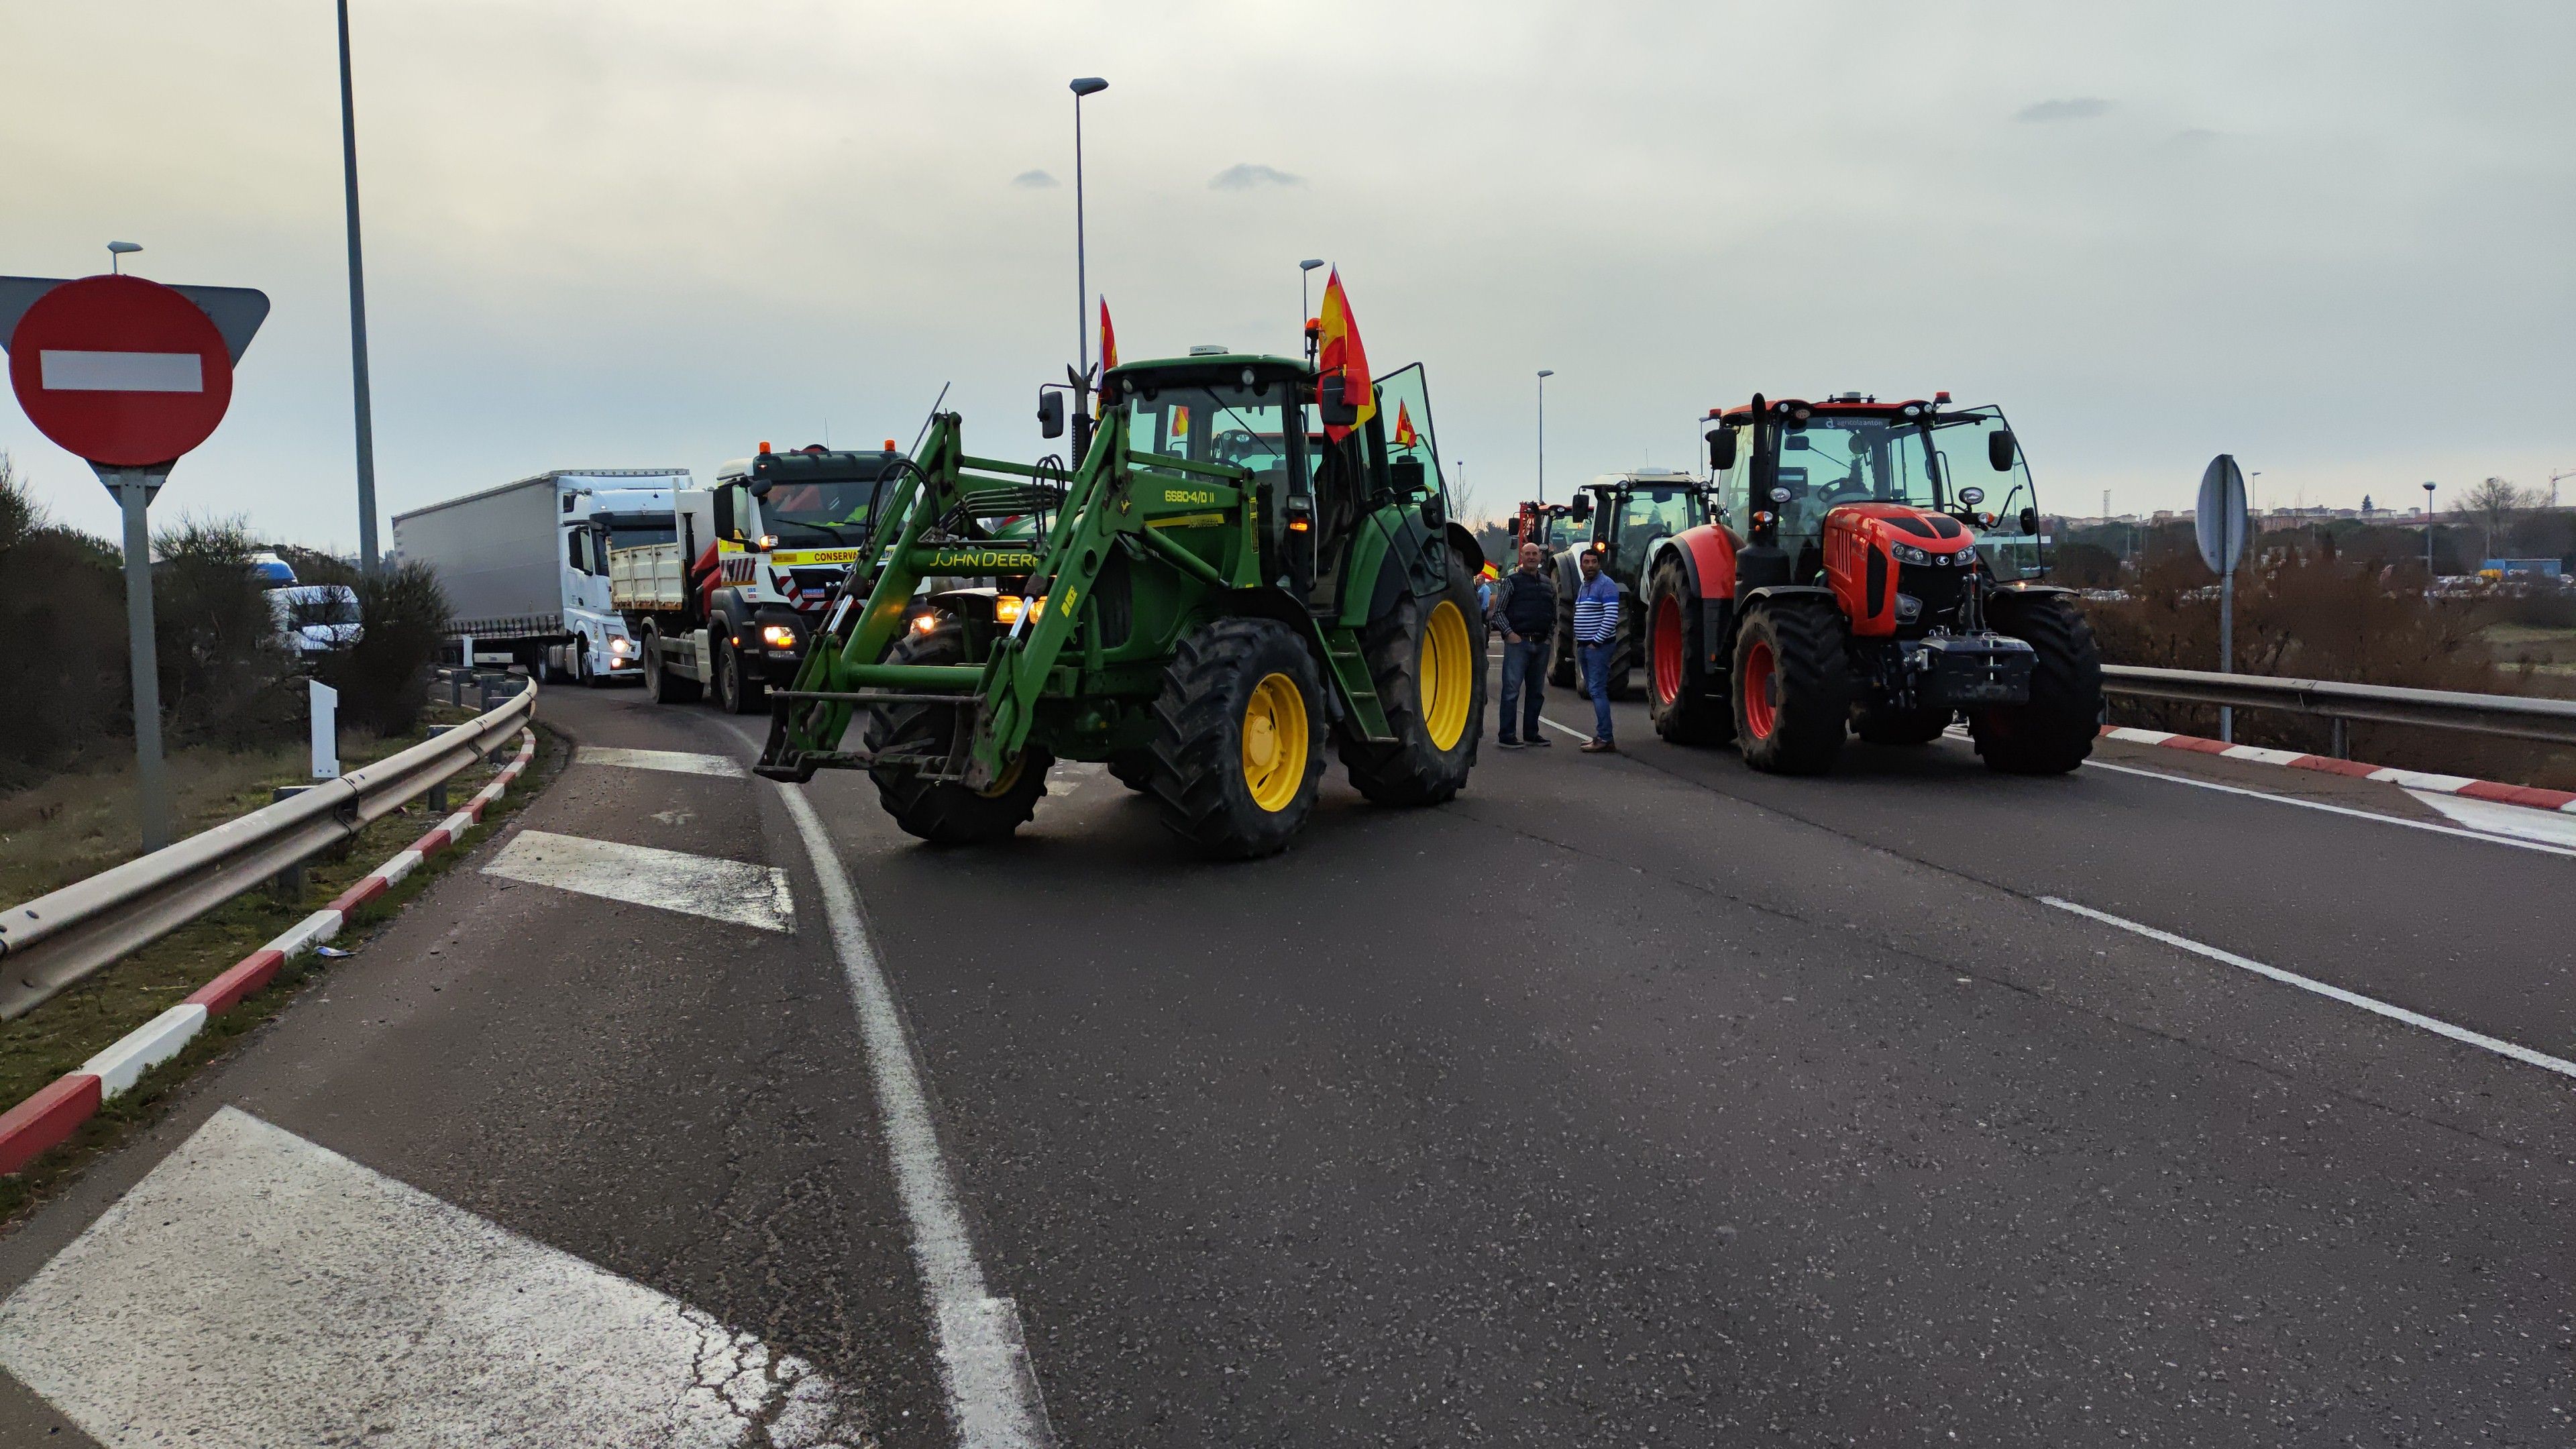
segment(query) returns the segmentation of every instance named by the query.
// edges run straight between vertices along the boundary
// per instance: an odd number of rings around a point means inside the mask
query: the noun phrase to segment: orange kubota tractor
[[[1676,743],[1735,743],[1757,770],[1816,774],[1831,768],[1850,732],[1878,744],[1927,744],[1962,714],[1988,767],[2017,774],[2066,773],[2088,757],[2101,714],[2101,668],[2090,630],[2068,590],[2047,584],[2037,502],[2020,446],[1997,408],[1951,409],[1949,394],[1889,404],[1846,393],[1821,402],[1764,400],[1707,415],[1718,520],[1657,541],[1643,568],[1648,692],[1658,734]],[[1990,507],[1987,480],[2004,496]]]

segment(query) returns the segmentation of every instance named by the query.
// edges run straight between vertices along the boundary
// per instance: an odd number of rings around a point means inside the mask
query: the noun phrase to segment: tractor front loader
[[[1030,818],[1056,760],[1094,761],[1153,800],[1164,824],[1212,856],[1249,859],[1283,850],[1311,812],[1330,739],[1362,795],[1388,805],[1444,802],[1463,786],[1474,760],[1484,700],[1485,633],[1473,586],[1483,558],[1470,534],[1447,518],[1419,366],[1380,379],[1372,411],[1296,360],[1222,353],[1118,366],[1103,378],[1103,412],[1075,471],[966,456],[957,415],[939,415],[883,508],[876,568],[854,569],[793,689],[773,692],[773,725],[758,773],[803,782],[818,768],[866,768],[899,827],[934,844],[966,844],[1005,837]],[[1062,430],[1056,395],[1040,403],[1049,437]]]

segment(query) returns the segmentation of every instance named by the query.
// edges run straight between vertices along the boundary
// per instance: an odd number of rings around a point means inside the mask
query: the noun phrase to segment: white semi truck
[[[833,451],[818,447],[776,454],[765,443],[757,455],[723,464],[713,487],[674,492],[664,541],[613,548],[608,557],[610,596],[634,641],[648,690],[657,702],[688,702],[708,694],[719,709],[746,714],[762,708],[767,689],[792,684],[828,596],[847,570],[865,556],[880,489],[890,485],[903,460],[890,439],[881,452]]]
[[[450,602],[450,637],[470,640],[479,659],[500,656],[550,678],[595,684],[642,675],[638,644],[611,598],[609,559],[616,549],[664,544],[674,539],[673,499],[691,487],[688,469],[558,469],[396,516],[392,521],[395,558],[426,562],[437,574]]]

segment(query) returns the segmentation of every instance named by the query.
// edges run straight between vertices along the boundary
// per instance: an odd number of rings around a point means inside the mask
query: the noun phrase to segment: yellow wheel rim
[[[1021,755],[1014,757],[992,784],[976,793],[983,798],[997,798],[1008,793],[1020,778],[1026,765],[1027,756],[1024,751]]]
[[[1420,709],[1433,747],[1444,752],[1455,747],[1464,733],[1470,711],[1473,689],[1473,647],[1463,615],[1454,602],[1445,598],[1434,605],[1423,633],[1419,675]]]
[[[1286,809],[1296,799],[1304,784],[1308,755],[1309,722],[1302,693],[1292,678],[1274,671],[1256,683],[1247,702],[1240,733],[1242,766],[1247,789],[1256,806],[1272,814]]]

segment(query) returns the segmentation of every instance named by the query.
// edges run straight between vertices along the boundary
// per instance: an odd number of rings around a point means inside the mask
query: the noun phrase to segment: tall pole
[[[161,479],[149,470],[101,467],[96,470],[117,496],[122,509],[125,583],[128,598],[129,642],[137,765],[137,791],[142,847],[148,853],[169,845],[175,837],[162,742],[148,516],[149,499]]]
[[[347,0],[337,0],[341,103],[344,147],[344,181],[351,319],[351,333],[361,570],[374,573],[379,563],[367,333],[366,328],[350,38]]]
[[[2434,578],[2434,524],[2433,499],[2436,486],[2435,482],[2427,481],[2422,485],[2426,495],[2425,514],[2425,553],[2428,581],[2428,597],[2432,591]]]
[[[1546,378],[1553,375],[1551,368],[1537,371],[1537,480],[1535,501],[1544,504],[1544,383]]]
[[[1088,348],[1091,320],[1087,283],[1087,249],[1082,122],[1082,98],[1108,88],[1106,80],[1098,77],[1081,77],[1068,82],[1075,99],[1075,125],[1077,196],[1077,280],[1078,286],[1077,333],[1082,395],[1077,397],[1077,411],[1087,417],[1091,365]]]

